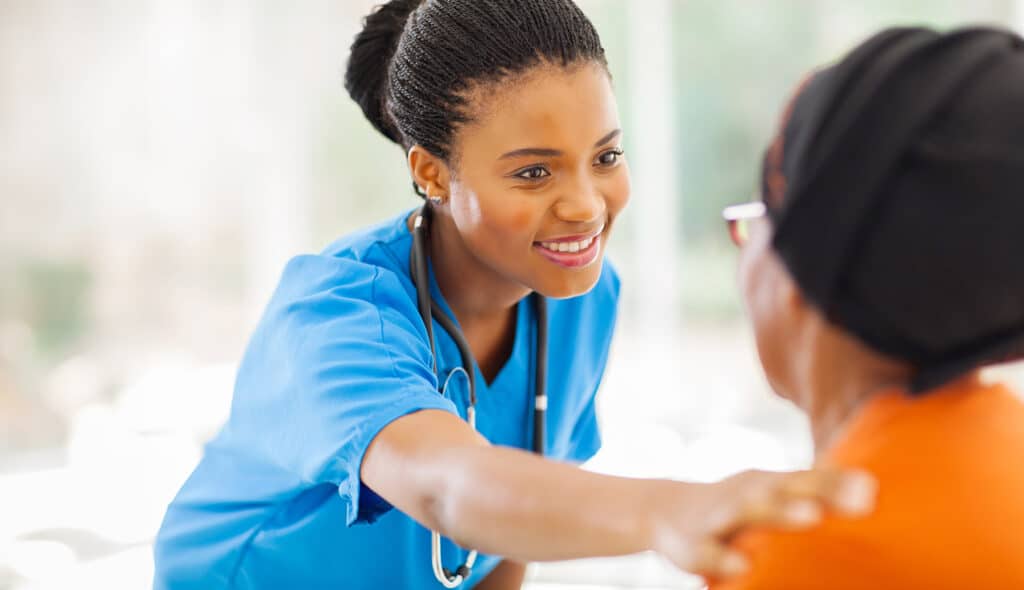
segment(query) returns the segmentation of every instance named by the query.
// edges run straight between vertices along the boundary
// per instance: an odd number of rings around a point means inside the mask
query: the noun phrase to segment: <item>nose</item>
[[[583,176],[565,187],[565,192],[561,195],[553,208],[556,217],[563,221],[573,223],[584,223],[600,221],[605,215],[607,204],[605,199],[598,187],[590,179]]]

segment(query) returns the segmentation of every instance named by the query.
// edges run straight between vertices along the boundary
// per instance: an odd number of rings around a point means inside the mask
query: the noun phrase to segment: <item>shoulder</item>
[[[319,255],[297,256],[287,264],[279,285],[250,340],[240,367],[238,383],[249,390],[270,392],[300,389],[313,392],[345,383],[348,391],[355,391],[354,381],[370,389],[392,379],[424,387],[434,380],[430,367],[431,355],[425,328],[416,308],[412,285],[408,277],[385,265],[352,258]]]
[[[251,344],[281,353],[293,352],[348,342],[353,345],[399,340],[410,343],[426,336],[415,305],[415,290],[404,266],[409,255],[401,253],[401,244],[378,239],[378,232],[371,231],[347,238],[345,243],[323,253],[296,256],[287,263],[274,293],[263,314]]]
[[[401,264],[400,258],[403,251],[407,253],[411,246],[411,236],[407,226],[407,220],[412,211],[405,211],[398,215],[357,231],[338,238],[324,249],[321,254],[325,256],[363,260],[368,259],[373,259],[383,254],[388,255],[393,258],[392,262]]]
[[[843,438],[824,455],[822,460],[829,463],[870,469],[882,481],[891,482],[892,494],[909,503],[917,493],[934,498],[939,494],[950,502],[965,491],[947,485],[950,477],[976,481],[995,476],[999,487],[1011,487],[1024,493],[1024,476],[1015,477],[1007,457],[1024,451],[1024,431],[1018,426],[1024,419],[1024,403],[1005,387],[998,385],[979,385],[968,388],[951,388],[916,397],[894,393],[877,396],[847,427]]]
[[[1024,579],[1024,568],[1008,565],[979,573],[975,566],[981,554],[990,563],[1019,564],[1019,550],[1006,548],[1005,532],[1024,528],[1024,511],[1018,498],[1024,496],[1024,477],[1015,470],[1012,458],[1024,451],[1024,435],[1018,426],[1024,418],[1024,407],[1010,395],[989,390],[909,398],[895,395],[873,400],[872,405],[847,427],[846,437],[821,459],[834,466],[869,470],[879,481],[877,509],[866,518],[846,519],[830,516],[819,526],[803,532],[754,531],[740,537],[736,545],[752,557],[751,575],[736,583],[712,587],[716,590],[733,590],[761,588],[878,587],[882,579],[892,587],[925,588],[961,580],[963,586],[994,587],[1018,587],[1000,582],[977,584],[980,575],[994,575],[1004,581]]]
[[[318,254],[299,255],[291,259],[285,267],[267,310],[270,316],[276,311],[283,311],[327,309],[356,301],[385,306],[389,305],[403,307],[414,299],[414,289],[408,277],[408,255],[412,240],[405,226],[406,212],[393,218],[338,239]]]
[[[850,590],[877,586],[881,579],[899,588],[902,577],[900,564],[889,561],[891,554],[876,546],[872,537],[856,530],[846,530],[842,524],[835,526],[828,522],[814,530],[802,532],[761,531],[743,534],[734,545],[750,558],[749,572],[737,579],[710,585],[711,590],[762,590],[780,588],[791,590],[811,590],[825,587],[835,590]]]
[[[329,310],[359,301],[374,305],[411,303],[410,291],[412,287],[409,279],[391,265],[343,257],[321,255],[297,255],[287,263],[268,307],[268,314],[301,310]]]

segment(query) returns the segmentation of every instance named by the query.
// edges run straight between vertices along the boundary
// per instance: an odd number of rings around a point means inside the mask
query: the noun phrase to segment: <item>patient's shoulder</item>
[[[909,584],[902,568],[896,566],[870,535],[859,534],[855,531],[837,530],[827,524],[811,532],[758,531],[745,534],[734,545],[749,557],[751,568],[746,575],[728,582],[710,585],[712,590],[765,590],[769,589],[806,590],[826,588],[840,590],[921,587]]]
[[[1013,466],[1024,451],[1024,404],[1005,388],[991,387],[922,399],[891,398],[879,400],[852,424],[844,438],[826,457],[833,465],[865,469],[875,475],[879,483],[878,505],[871,515],[858,519],[843,519],[830,514],[821,525],[803,532],[755,531],[739,537],[736,545],[751,558],[751,575],[730,584],[712,586],[716,590],[831,588],[905,588],[1024,587],[1024,563],[1019,558],[1019,544],[1005,542],[1024,527],[1024,474]]]

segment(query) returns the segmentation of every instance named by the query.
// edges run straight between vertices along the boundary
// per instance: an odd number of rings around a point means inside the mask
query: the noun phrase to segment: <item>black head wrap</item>
[[[927,391],[979,366],[1024,357],[1024,40],[1010,32],[984,28],[964,29],[945,34],[919,28],[888,29],[863,43],[838,64],[813,74],[799,89],[783,119],[781,131],[764,158],[763,193],[775,230],[773,245],[807,298],[832,320],[880,352],[910,362],[916,369],[913,391]]]

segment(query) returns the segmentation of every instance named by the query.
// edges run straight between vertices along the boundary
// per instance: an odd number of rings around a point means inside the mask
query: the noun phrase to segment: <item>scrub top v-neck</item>
[[[438,372],[435,376],[426,332],[418,313],[408,267],[412,239],[404,215],[340,240],[318,255],[299,256],[290,261],[240,363],[230,417],[217,437],[207,445],[202,460],[169,507],[155,546],[155,587],[160,589],[275,588],[400,588],[414,590],[440,588],[430,567],[430,532],[380,498],[358,480],[361,461],[372,439],[391,421],[420,410],[440,410],[466,417],[468,385],[455,342],[434,322]],[[546,445],[548,458],[573,462],[587,461],[601,447],[594,400],[606,363],[616,315],[620,281],[607,261],[595,288],[580,297],[549,302],[549,355]],[[517,305],[515,338],[509,359],[489,384],[476,367],[478,430],[492,445],[530,449],[536,326],[532,307],[527,300]],[[481,554],[466,587],[472,588],[498,564],[498,557]],[[443,540],[444,564],[451,569],[462,563],[468,551]],[[452,315],[431,275],[431,291],[445,313]]]

